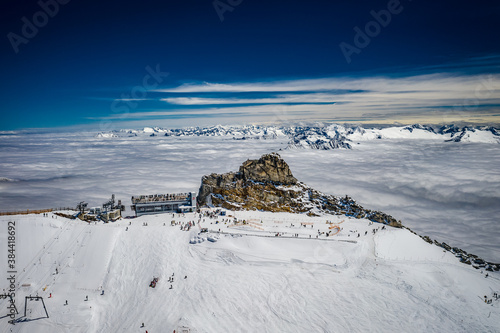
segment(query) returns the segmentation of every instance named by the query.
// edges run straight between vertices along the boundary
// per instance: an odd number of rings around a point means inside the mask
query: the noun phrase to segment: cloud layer
[[[442,143],[431,140],[406,140],[388,139],[354,143],[354,150],[313,151],[309,150],[280,151],[298,179],[324,192],[336,195],[349,194],[365,207],[384,211],[394,216],[413,229],[494,261],[500,261],[498,217],[500,212],[500,171],[495,167],[500,159],[500,147],[495,144]],[[264,140],[233,140],[229,137],[156,137],[142,136],[126,138],[94,138],[95,133],[0,135],[0,178],[10,181],[0,181],[0,210],[18,210],[67,206],[75,206],[79,201],[86,200],[93,206],[102,204],[113,193],[128,206],[132,195],[185,191],[197,191],[202,175],[237,170],[240,164],[248,158],[256,158],[265,153],[285,148],[288,139]]]

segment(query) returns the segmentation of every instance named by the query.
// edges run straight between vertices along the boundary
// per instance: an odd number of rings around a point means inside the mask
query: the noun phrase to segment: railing
[[[150,195],[132,196],[131,200],[133,204],[146,203],[166,202],[175,201],[184,201],[188,199],[189,197],[189,193],[176,193],[174,194],[160,194]]]
[[[18,215],[37,214],[46,213],[54,211],[67,210],[71,210],[75,211],[77,210],[73,207],[62,207],[58,208],[43,209],[35,210],[28,210],[9,212],[0,212],[0,216]]]

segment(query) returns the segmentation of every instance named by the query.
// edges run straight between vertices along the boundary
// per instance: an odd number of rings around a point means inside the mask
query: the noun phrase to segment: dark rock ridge
[[[263,155],[259,160],[247,160],[240,167],[238,172],[231,172],[223,174],[214,174],[203,176],[198,197],[199,206],[211,205],[233,210],[260,210],[276,212],[306,213],[310,215],[318,215],[324,213],[351,216],[357,218],[363,218],[401,228],[401,223],[391,216],[382,212],[365,209],[348,196],[338,197],[319,192],[298,181],[292,174],[288,165],[277,153]]]
[[[486,261],[482,259],[476,255],[468,252],[457,247],[453,247],[444,242],[440,242],[436,240],[432,240],[429,236],[423,236],[418,234],[409,228],[404,225],[403,227],[424,240],[430,244],[433,244],[442,248],[446,251],[450,252],[455,255],[460,262],[466,264],[471,265],[476,269],[484,269],[487,271],[500,271],[500,263],[495,263]]]

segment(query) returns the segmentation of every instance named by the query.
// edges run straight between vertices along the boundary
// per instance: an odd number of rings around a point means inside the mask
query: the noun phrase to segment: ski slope
[[[190,214],[182,216],[169,214],[146,216],[109,223],[88,224],[79,220],[70,220],[55,216],[29,215],[1,217],[0,242],[7,245],[7,221],[16,221],[16,305],[20,312],[17,324],[11,325],[6,317],[0,320],[0,332],[172,332],[184,327],[193,332],[405,332],[500,332],[500,299],[486,305],[484,297],[492,298],[494,292],[500,293],[499,273],[485,272],[460,263],[452,254],[426,242],[405,229],[383,228],[381,224],[335,216],[310,217],[283,213],[253,212],[228,212],[228,216],[209,217]],[[41,302],[29,301],[27,315],[23,318],[25,295],[43,296],[50,318],[45,318]],[[6,288],[6,258],[0,261],[0,289]],[[335,224],[340,230],[338,234],[328,237],[320,233],[329,231]],[[1,316],[7,313],[8,300],[0,300]],[[155,289],[148,286],[153,277],[160,277]],[[183,230],[188,222],[195,224],[188,230]],[[209,233],[200,233],[201,228],[207,228]]]

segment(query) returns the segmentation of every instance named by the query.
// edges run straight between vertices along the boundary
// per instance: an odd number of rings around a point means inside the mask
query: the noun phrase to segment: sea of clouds
[[[352,150],[333,150],[323,151],[308,149],[286,150],[288,138],[261,140],[234,140],[230,137],[182,137],[146,136],[111,138],[97,138],[94,133],[59,133],[25,134],[12,132],[0,136],[0,212],[58,207],[74,207],[79,201],[88,201],[90,206],[99,206],[113,194],[129,207],[131,195],[194,191],[198,191],[202,175],[237,170],[242,162],[272,151],[278,151],[289,164],[295,177],[318,190],[335,195],[350,195],[366,208],[380,210],[392,215],[417,232],[458,247],[492,261],[500,262],[500,222],[498,218],[500,214],[500,145],[481,143],[454,143],[431,140],[378,140],[355,143]]]

